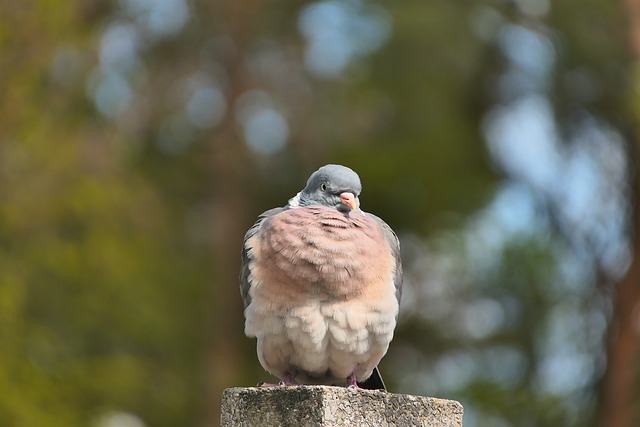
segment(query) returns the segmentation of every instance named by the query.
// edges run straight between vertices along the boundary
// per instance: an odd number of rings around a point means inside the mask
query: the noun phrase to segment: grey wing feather
[[[247,232],[244,237],[242,246],[241,257],[240,280],[240,291],[244,304],[245,309],[250,304],[251,300],[249,293],[251,287],[250,274],[250,268],[253,258],[247,245],[248,239],[259,233],[264,221],[270,217],[287,209],[288,208],[274,208],[262,213],[254,224]]]
[[[382,228],[385,238],[391,249],[392,255],[395,259],[394,278],[393,279],[396,291],[396,296],[399,304],[401,298],[402,292],[403,272],[400,251],[400,246],[398,238],[395,232],[391,228],[391,227],[378,217],[372,214],[366,213],[377,221]]]

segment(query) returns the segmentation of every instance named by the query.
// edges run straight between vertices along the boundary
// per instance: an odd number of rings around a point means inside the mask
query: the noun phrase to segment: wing
[[[399,303],[401,301],[403,276],[402,263],[400,253],[400,245],[396,234],[382,219],[372,214],[366,213],[376,220],[381,227],[386,240],[391,250],[392,255],[395,261],[394,270],[394,277],[393,279],[396,291],[396,297]],[[360,386],[366,389],[376,389],[387,390],[379,370],[376,366],[370,378],[363,382]]]
[[[383,220],[373,214],[367,213],[370,216],[376,220],[381,227],[386,240],[389,245],[393,257],[395,261],[394,270],[394,277],[393,279],[396,291],[396,297],[399,304],[401,299],[402,291],[403,274],[402,263],[400,253],[400,245],[397,236],[390,226],[386,224]]]
[[[244,304],[245,309],[250,304],[251,300],[249,293],[251,287],[250,274],[251,265],[253,258],[251,254],[251,249],[247,243],[249,239],[259,233],[265,220],[287,209],[286,207],[284,208],[275,208],[262,213],[254,224],[247,232],[244,237],[243,241],[241,254],[240,283],[240,291]]]

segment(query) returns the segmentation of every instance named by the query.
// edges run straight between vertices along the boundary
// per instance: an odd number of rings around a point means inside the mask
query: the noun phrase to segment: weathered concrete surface
[[[391,426],[447,427],[462,427],[463,406],[455,401],[425,397],[397,394],[380,391],[361,390],[342,387],[318,386],[291,386],[293,387],[245,388],[228,388],[223,392],[221,427],[325,427],[348,426],[380,427]]]

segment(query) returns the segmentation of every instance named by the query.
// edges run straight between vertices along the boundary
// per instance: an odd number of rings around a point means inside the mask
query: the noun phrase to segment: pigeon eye
[[[324,182],[320,187],[321,191],[325,191],[327,190],[327,186]]]

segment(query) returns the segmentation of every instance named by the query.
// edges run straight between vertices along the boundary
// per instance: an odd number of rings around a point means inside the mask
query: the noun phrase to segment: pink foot
[[[356,379],[355,374],[352,374],[347,377],[347,387],[352,388],[360,389],[360,388],[357,383]]]

